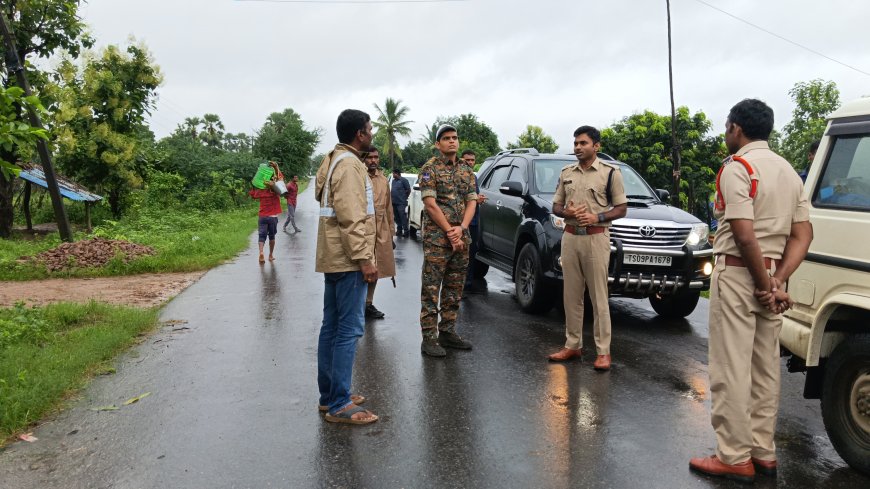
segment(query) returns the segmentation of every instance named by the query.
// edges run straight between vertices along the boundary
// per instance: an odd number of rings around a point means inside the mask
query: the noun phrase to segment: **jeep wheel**
[[[832,444],[844,461],[857,470],[870,475],[870,335],[859,335],[848,338],[839,344],[829,358],[826,366],[821,405],[824,424]]]
[[[555,295],[551,286],[547,284],[543,275],[539,254],[532,243],[527,243],[521,250],[516,262],[515,275],[515,285],[518,301],[523,311],[531,313],[543,313],[549,311],[553,306]]]
[[[675,294],[662,296],[650,296],[649,300],[652,307],[658,315],[671,319],[677,319],[684,318],[693,312],[699,300],[700,295],[700,291],[696,289],[685,289]]]
[[[490,267],[489,265],[480,261],[475,260],[473,272],[473,277],[480,279],[484,278],[487,274]]]

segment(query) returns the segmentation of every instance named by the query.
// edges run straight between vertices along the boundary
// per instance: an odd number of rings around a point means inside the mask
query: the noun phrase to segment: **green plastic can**
[[[268,164],[264,163],[259,165],[258,169],[252,181],[253,186],[259,189],[266,189],[265,181],[270,180],[274,174],[274,169]]]

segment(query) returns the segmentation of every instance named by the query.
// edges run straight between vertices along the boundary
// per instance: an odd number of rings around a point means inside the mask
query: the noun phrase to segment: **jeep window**
[[[817,207],[837,208],[846,210],[865,211],[870,210],[870,134],[838,137],[834,139],[827,163],[822,170],[820,182],[813,195],[813,205]]]
[[[490,189],[498,189],[503,182],[507,180],[510,173],[511,167],[509,163],[507,165],[496,167],[492,172],[485,185],[485,188]]]
[[[577,160],[535,160],[535,185],[539,193],[548,194],[555,193],[561,171],[567,164],[572,164]],[[643,199],[658,200],[650,187],[636,171],[627,165],[620,165],[619,167],[622,173],[626,195],[636,199]]]

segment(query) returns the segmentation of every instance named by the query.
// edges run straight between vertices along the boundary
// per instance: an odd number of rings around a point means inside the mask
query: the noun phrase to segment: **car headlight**
[[[708,224],[694,224],[687,238],[687,244],[691,246],[695,246],[708,240],[709,233],[709,229]]]
[[[554,227],[559,230],[564,230],[565,226],[565,222],[564,218],[558,217],[551,213],[550,216],[550,221],[553,226]]]

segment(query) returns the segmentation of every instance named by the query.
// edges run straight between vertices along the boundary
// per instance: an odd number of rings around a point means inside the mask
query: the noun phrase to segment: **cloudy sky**
[[[128,43],[131,36],[148,46],[165,77],[151,125],[158,137],[167,135],[186,117],[216,112],[231,132],[254,132],[270,113],[290,107],[300,113],[308,126],[325,128],[321,150],[335,143],[334,122],[343,108],[357,108],[374,114],[373,104],[393,96],[409,107],[415,139],[438,117],[472,112],[496,131],[503,146],[530,124],[541,126],[568,152],[574,128],[583,123],[604,127],[628,115],[647,109],[669,114],[665,0],[492,0],[344,2],[264,0],[88,0],[80,11],[100,45]],[[671,0],[676,104],[704,111],[720,131],[729,108],[743,97],[762,98],[774,108],[779,128],[787,122],[793,107],[787,92],[797,82],[820,78],[836,82],[844,101],[870,94],[870,34],[870,2],[849,0]],[[705,2],[757,26],[751,26],[709,6]],[[808,49],[801,48],[764,31],[768,30]]]

